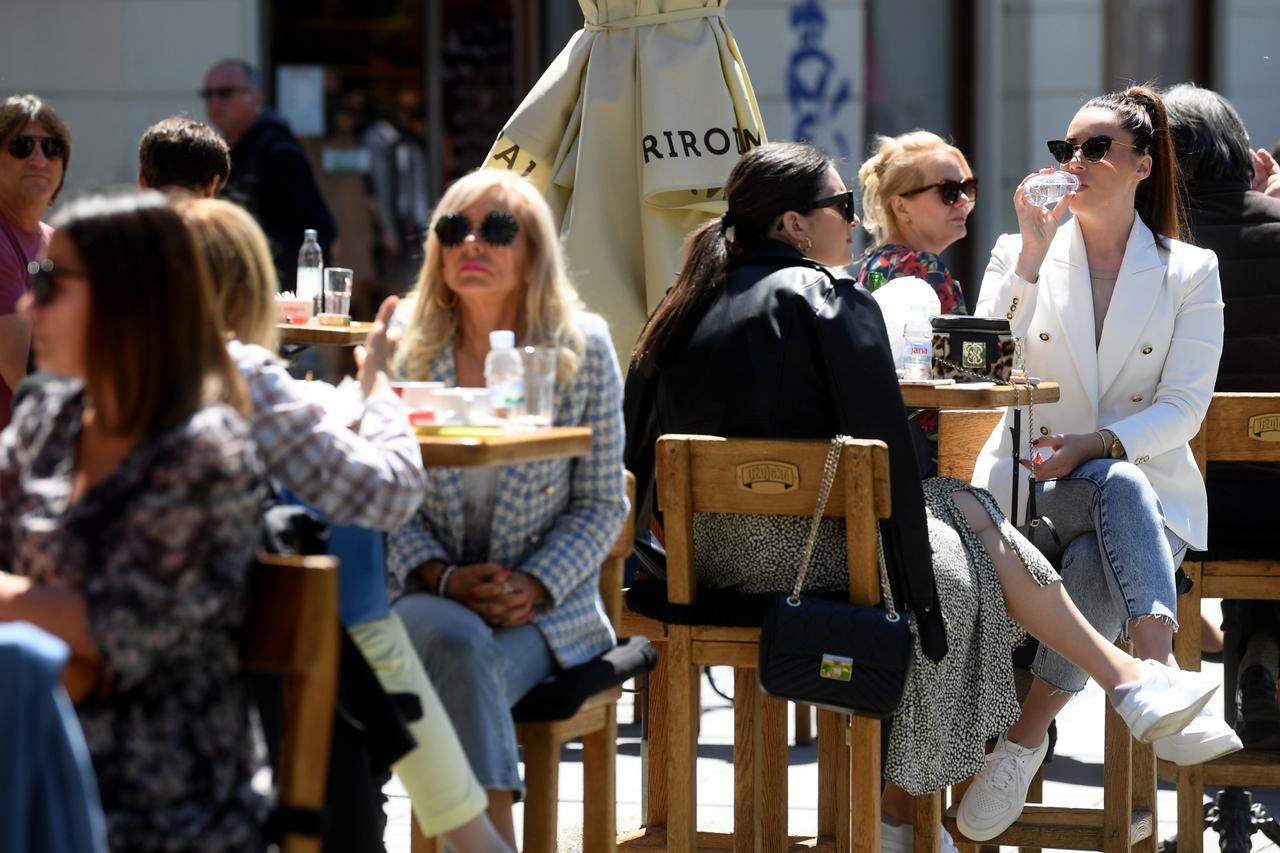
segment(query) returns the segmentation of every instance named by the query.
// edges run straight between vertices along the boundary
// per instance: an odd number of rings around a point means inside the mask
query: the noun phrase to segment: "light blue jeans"
[[[393,609],[402,622],[454,727],[472,769],[483,789],[513,791],[521,799],[525,790],[518,770],[518,750],[510,708],[555,670],[556,664],[539,630],[532,623],[509,629],[492,629],[476,613],[458,602],[424,593],[411,593],[394,602]]]
[[[1149,481],[1137,466],[1123,460],[1095,459],[1082,464],[1068,476],[1037,485],[1038,512],[1052,522],[1062,547],[1056,549],[1047,530],[1036,534],[1034,542],[1060,571],[1066,591],[1087,621],[1109,641],[1126,634],[1129,621],[1146,617],[1162,618],[1177,630],[1175,574],[1188,545],[1165,526],[1162,506]],[[1073,693],[1082,690],[1089,679],[1083,671],[1042,645],[1033,663],[1032,672],[1056,688]]]

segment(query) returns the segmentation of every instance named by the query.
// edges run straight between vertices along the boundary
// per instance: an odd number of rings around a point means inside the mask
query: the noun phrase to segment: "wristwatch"
[[[1126,455],[1125,449],[1119,437],[1112,431],[1104,428],[1098,431],[1103,435],[1104,439],[1109,437],[1109,443],[1107,446],[1107,454],[1110,458],[1117,459],[1124,459]]]

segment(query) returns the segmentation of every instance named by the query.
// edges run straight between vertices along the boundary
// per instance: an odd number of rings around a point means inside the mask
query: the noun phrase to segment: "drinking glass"
[[[555,405],[555,387],[557,351],[555,347],[537,347],[527,346],[520,349],[524,368],[526,414],[522,421],[530,427],[550,427],[554,421]]]
[[[353,282],[353,272],[350,268],[326,267],[324,271],[324,305],[326,313],[349,316]]]

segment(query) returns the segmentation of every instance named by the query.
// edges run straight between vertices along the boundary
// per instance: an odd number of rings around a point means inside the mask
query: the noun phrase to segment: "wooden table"
[[[911,408],[988,409],[1027,405],[1029,396],[1025,386],[997,385],[985,385],[981,383],[960,383],[949,385],[920,385],[899,383],[905,405]],[[1039,405],[1057,402],[1060,396],[1060,386],[1055,382],[1041,381],[1034,389],[1034,402]]]
[[[305,324],[277,323],[280,344],[299,346],[314,345],[327,345],[348,347],[363,344],[373,325],[371,322],[353,322],[347,326],[331,326],[319,325],[314,319]]]
[[[588,427],[550,427],[521,432],[507,432],[491,435],[419,435],[418,439],[424,466],[477,467],[509,464],[556,458],[584,456],[590,453],[592,446],[592,430]]]

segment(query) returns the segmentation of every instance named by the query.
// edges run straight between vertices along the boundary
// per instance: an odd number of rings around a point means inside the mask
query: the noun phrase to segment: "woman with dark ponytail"
[[[913,668],[890,735],[881,835],[883,852],[910,850],[911,797],[967,778],[982,768],[985,742],[1018,717],[1009,643],[1024,628],[1083,667],[1109,689],[1128,684],[1119,711],[1140,739],[1181,727],[1207,700],[1214,686],[1156,665],[1141,665],[1088,628],[1044,558],[1006,521],[991,496],[953,478],[920,479],[882,315],[867,291],[831,270],[851,263],[854,197],[827,156],[809,144],[781,143],[754,148],[737,163],[725,186],[729,210],[721,220],[704,225],[688,240],[685,267],[636,344],[626,389],[627,465],[638,478],[639,530],[657,535],[661,525],[651,524],[654,442],[662,433],[698,433],[734,437],[829,439],[837,433],[884,440],[889,448],[892,512],[881,531],[895,602],[911,611],[918,636]],[[808,518],[696,516],[693,529],[699,586],[750,593],[770,593],[791,588],[808,526]],[[805,588],[811,591],[848,589],[844,534],[840,519],[823,520]],[[955,850],[944,834],[943,850]]]
[[[1090,99],[1074,116],[1063,139],[1047,142],[1052,157],[1079,180],[1079,187],[1049,211],[1029,202],[1021,183],[1013,197],[1020,233],[1001,237],[993,250],[974,314],[1008,319],[1022,346],[1027,372],[1059,382],[1060,402],[1036,408],[1038,432],[1017,454],[1025,461],[1032,448],[1053,453],[1039,464],[1022,461],[1036,479],[1018,490],[1023,499],[1035,487],[1038,512],[1053,523],[1053,555],[1069,593],[1094,627],[1108,640],[1122,634],[1132,641],[1136,657],[1176,667],[1171,638],[1177,627],[1175,573],[1189,545],[1202,551],[1208,542],[1206,488],[1187,444],[1199,428],[1212,397],[1223,338],[1223,307],[1216,255],[1182,242],[1181,181],[1162,98],[1148,86],[1136,86]],[[1029,781],[1045,755],[1049,722],[1088,681],[1084,671],[1042,647],[1033,664],[1034,681],[1017,722],[999,742],[958,809],[958,825],[971,840],[994,838],[1021,814]],[[1206,709],[1183,731],[1154,740],[1156,756],[1182,765],[1199,763],[1242,747],[1231,728]],[[1015,469],[1009,423],[1001,423],[988,440],[975,469],[974,482],[991,489],[1007,513],[1022,515],[1009,501]]]

